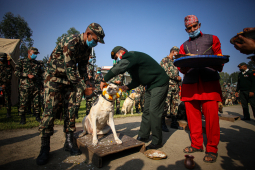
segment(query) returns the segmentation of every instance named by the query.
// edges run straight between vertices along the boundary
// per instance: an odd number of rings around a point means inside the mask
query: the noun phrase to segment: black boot
[[[140,112],[138,108],[136,108],[136,113],[140,113]]]
[[[50,137],[41,137],[41,148],[40,153],[36,160],[37,165],[44,165],[48,162],[49,158],[50,144]]]
[[[20,124],[24,125],[25,123],[26,125],[26,118],[24,113],[23,115],[22,113],[21,118]]]
[[[40,114],[38,114],[40,113],[36,114],[36,120],[37,122],[41,122]]]
[[[12,117],[11,114],[11,107],[8,107],[7,112],[7,116],[6,114],[7,118],[11,118]]]
[[[162,131],[167,132],[169,132],[169,130],[166,125],[165,120],[165,116],[162,116]]]
[[[117,108],[116,111],[116,115],[120,114],[119,108]]]
[[[82,154],[81,150],[79,149],[73,141],[73,132],[67,132],[66,135],[66,140],[64,145],[64,149],[65,151],[69,151],[71,155],[78,155]]]
[[[183,127],[180,127],[178,121],[177,123],[177,118],[174,116],[172,116],[172,120],[171,125],[170,127],[176,129],[183,130]]]

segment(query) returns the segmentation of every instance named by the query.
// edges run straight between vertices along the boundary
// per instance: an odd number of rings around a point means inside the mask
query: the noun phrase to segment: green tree
[[[32,47],[33,43],[34,40],[31,38],[33,32],[28,25],[28,23],[19,15],[18,15],[15,17],[11,12],[7,12],[3,17],[3,19],[0,24],[0,37],[2,38],[15,39],[19,39],[21,40],[20,51],[20,56],[23,57],[27,57],[27,52],[29,47]]]
[[[230,74],[229,78],[228,83],[231,83],[231,79],[232,79],[232,83],[236,83],[238,81],[238,77],[239,71],[235,72],[234,72]]]
[[[255,70],[255,63],[253,61],[249,61],[247,65],[248,68],[252,70]]]
[[[43,60],[42,60],[46,69],[47,66],[47,63],[49,59],[49,54],[46,55],[48,56],[44,56]]]
[[[220,80],[220,84],[221,86],[224,82],[228,83],[229,78],[229,74],[226,72],[220,72],[219,74],[221,79]]]
[[[80,32],[73,27],[72,27],[67,31],[68,32],[61,35],[63,36],[58,37],[57,40],[56,45],[59,43],[64,36],[73,34],[77,35],[75,34],[80,34]]]

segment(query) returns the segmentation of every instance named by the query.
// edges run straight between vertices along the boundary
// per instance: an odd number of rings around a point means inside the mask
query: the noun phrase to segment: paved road
[[[55,133],[51,139],[51,160],[47,165],[40,167],[35,164],[35,159],[38,155],[40,148],[40,138],[38,135],[37,128],[29,129],[6,131],[0,133],[0,169],[34,169],[53,169],[55,170],[70,169],[74,170],[79,169],[98,169],[93,165],[85,162],[86,159],[84,155],[72,157],[69,156],[68,153],[62,150],[65,138],[63,137],[62,126],[55,126]],[[221,132],[221,137],[219,145],[219,155],[216,163],[211,164],[203,162],[204,153],[201,152],[192,154],[195,158],[196,165],[195,169],[214,170],[218,170],[222,169],[229,170],[233,170],[254,169],[255,133],[255,124],[254,117],[251,115],[252,121],[241,121],[241,120],[233,122],[222,120],[220,120]],[[168,156],[167,159],[159,160],[151,160],[141,153],[133,150],[111,155],[103,159],[103,166],[100,170],[154,170],[185,169],[184,164],[184,157],[183,148],[190,145],[189,131],[170,129],[170,133],[163,132],[163,138],[164,146],[160,150],[164,151]],[[140,115],[137,117],[133,117],[119,118],[115,119],[116,128],[118,132],[127,135],[136,139],[139,128],[141,119]],[[240,105],[236,106],[224,107],[224,114],[240,116],[242,115],[242,109]],[[77,124],[78,131],[81,129],[81,124]],[[203,139],[206,139],[205,134]],[[150,143],[149,141],[146,145]]]

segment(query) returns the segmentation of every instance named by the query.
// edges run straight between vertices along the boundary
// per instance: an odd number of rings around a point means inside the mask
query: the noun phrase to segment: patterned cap
[[[245,65],[247,66],[248,65],[244,62],[241,63],[237,66],[239,67]]]
[[[184,21],[186,28],[189,24],[190,25],[196,22],[199,22],[197,17],[194,15],[189,15],[185,17]]]
[[[173,46],[170,51],[170,52],[174,50],[178,52],[178,54],[180,49],[176,46]]]
[[[114,48],[111,53],[111,58],[114,59],[114,57],[118,51],[122,48],[124,47],[121,46],[118,46],[114,47]]]
[[[95,23],[91,23],[88,27],[96,34],[99,42],[104,44],[105,43],[103,39],[105,35],[103,29],[99,24]]]
[[[36,53],[39,53],[38,49],[34,47],[31,47],[27,50],[33,50],[35,54]]]

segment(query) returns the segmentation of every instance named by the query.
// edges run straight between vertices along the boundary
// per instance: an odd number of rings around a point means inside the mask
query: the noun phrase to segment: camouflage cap
[[[173,46],[170,51],[170,52],[174,50],[178,52],[178,54],[180,49],[176,46]]]
[[[38,49],[34,47],[31,47],[27,50],[33,50],[35,54],[36,53],[39,53]]]
[[[244,62],[240,63],[237,67],[239,67],[245,65],[247,66],[248,65]]]
[[[103,39],[105,35],[103,29],[99,24],[95,23],[91,23],[88,27],[96,34],[99,42],[104,44],[105,43]]]
[[[101,71],[101,68],[99,67],[97,67],[97,71]]]
[[[122,48],[124,47],[121,46],[118,46],[114,47],[111,53],[111,57],[113,60],[115,56],[118,51]]]

